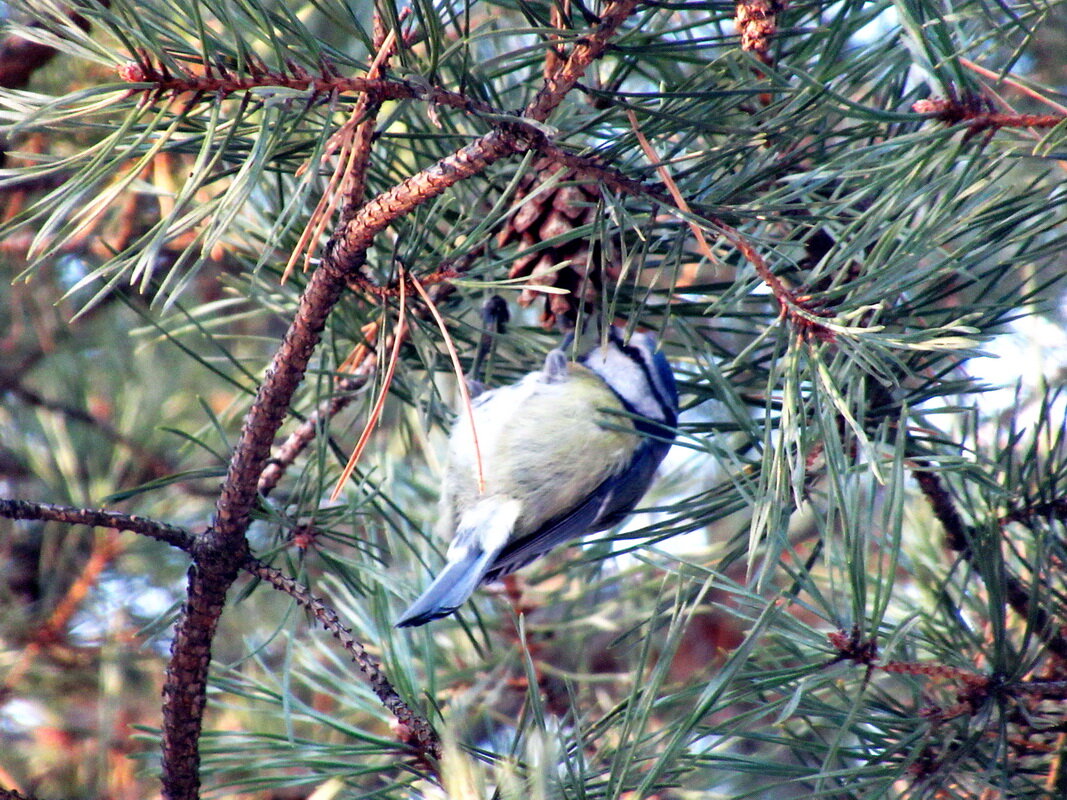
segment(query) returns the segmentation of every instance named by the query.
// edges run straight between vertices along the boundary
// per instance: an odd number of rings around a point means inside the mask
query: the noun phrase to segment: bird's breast
[[[513,498],[521,508],[513,536],[520,536],[573,509],[609,477],[626,468],[641,440],[628,418],[611,413],[624,410],[616,395],[591,371],[574,365],[564,381],[539,381],[537,372],[517,383],[484,394],[472,408],[484,483],[484,494],[478,486],[478,468],[469,416],[462,409],[450,439],[447,497],[455,520],[486,495]]]

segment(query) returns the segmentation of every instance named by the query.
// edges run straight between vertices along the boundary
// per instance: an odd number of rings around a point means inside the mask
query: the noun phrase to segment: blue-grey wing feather
[[[603,507],[589,531],[599,531],[612,527],[622,521],[631,512],[647,491],[655,475],[656,470],[670,448],[670,443],[650,439],[646,439],[638,449],[629,469],[605,483],[610,483]]]
[[[607,479],[580,504],[565,515],[547,523],[539,529],[507,544],[488,567],[482,580],[483,583],[491,582],[511,573],[542,556],[558,546],[588,533],[609,528],[624,519],[640,500],[651,482],[657,468],[669,448],[670,444],[648,439],[640,445],[627,469]]]
[[[477,548],[470,548],[460,560],[449,562],[429,587],[404,611],[395,624],[397,628],[420,626],[428,622],[449,615],[465,602],[482,580],[482,574],[491,555]]]

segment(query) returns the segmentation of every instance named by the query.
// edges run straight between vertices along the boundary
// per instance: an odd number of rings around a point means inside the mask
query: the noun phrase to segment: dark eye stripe
[[[665,417],[665,421],[672,425],[676,424],[676,410],[673,402],[663,396],[663,390],[657,375],[654,376],[649,364],[644,355],[644,351],[638,348],[624,343],[617,329],[613,327],[610,332],[610,339],[619,349],[625,355],[632,361],[639,365],[650,389]]]

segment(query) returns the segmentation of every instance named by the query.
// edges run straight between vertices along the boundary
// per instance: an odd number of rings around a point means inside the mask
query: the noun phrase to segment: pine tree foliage
[[[7,33],[56,52],[29,84],[2,90],[5,284],[0,419],[0,495],[149,517],[205,537],[231,523],[223,512],[255,417],[324,271],[348,257],[343,290],[291,398],[258,484],[242,575],[229,591],[212,651],[207,717],[197,741],[203,793],[216,797],[785,798],[1052,798],[1067,792],[1067,538],[1064,374],[1021,363],[1015,402],[996,408],[975,369],[1019,321],[1055,320],[1067,239],[1063,97],[1029,76],[1055,74],[1058,3],[919,0],[410,3],[361,0],[39,0],[12,3]],[[612,320],[657,331],[677,374],[684,409],[676,443],[641,511],[624,525],[543,558],[503,590],[483,589],[456,616],[403,632],[391,624],[443,561],[434,517],[445,433],[459,406],[448,342],[470,373],[484,329],[481,307],[494,294],[508,301],[513,319],[493,341],[483,380],[496,386],[537,368],[567,323]],[[4,697],[30,704],[60,731],[76,713],[98,720],[78,742],[79,766],[41,767],[44,744],[19,742],[0,786],[46,797],[143,796],[155,790],[161,739],[157,698],[181,602],[191,540],[167,528],[146,538],[65,524],[4,502],[4,522]],[[343,645],[320,630],[334,611],[408,708],[441,738],[440,758],[353,664]],[[541,87],[601,34],[607,44],[552,111]],[[371,436],[337,502],[328,499],[364,430]],[[533,242],[514,228],[521,215],[554,222]],[[8,702],[5,725],[24,732],[26,716]],[[65,604],[79,584],[89,588],[78,616]]]

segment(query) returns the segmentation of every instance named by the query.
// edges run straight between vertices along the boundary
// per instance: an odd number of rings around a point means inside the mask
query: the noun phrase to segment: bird
[[[536,560],[558,546],[590,532],[607,530],[626,518],[645,493],[676,435],[679,396],[670,364],[651,333],[634,332],[627,341],[623,327],[611,325],[603,342],[571,362],[564,351],[569,340],[547,354],[542,367],[511,384],[484,391],[472,400],[470,414],[460,414],[449,437],[448,454],[441,493],[439,531],[451,538],[444,567],[426,590],[403,612],[394,625],[399,628],[419,626],[455,612],[481,584],[493,582]],[[479,446],[473,444],[472,421]]]

